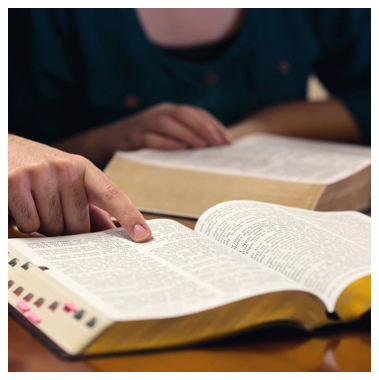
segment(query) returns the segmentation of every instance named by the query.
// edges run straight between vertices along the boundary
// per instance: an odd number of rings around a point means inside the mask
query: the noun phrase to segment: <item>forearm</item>
[[[85,157],[95,164],[97,167],[103,168],[112,156],[117,147],[114,143],[115,139],[114,139],[116,131],[113,130],[116,122],[73,135],[65,139],[59,141],[54,144],[54,147],[72,154],[77,154]]]
[[[234,138],[247,134],[261,132],[315,139],[320,139],[350,142],[361,142],[362,138],[361,134],[356,123],[348,111],[342,103],[335,99],[331,99],[326,101],[313,103],[305,101],[297,101],[273,106],[262,110],[234,125],[230,130]]]

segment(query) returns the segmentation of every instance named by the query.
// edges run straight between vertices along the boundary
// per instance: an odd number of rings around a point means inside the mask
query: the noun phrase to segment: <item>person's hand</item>
[[[115,122],[92,129],[68,138],[55,144],[56,148],[72,153],[83,155],[100,167],[104,167],[116,150],[128,151],[143,148],[148,148],[170,150],[184,149],[188,147],[197,148],[227,144],[232,142],[231,134],[218,120],[205,110],[191,106],[162,103]]]
[[[21,232],[30,233],[37,231],[47,236],[84,233],[93,230],[100,230],[114,228],[110,215],[116,218],[134,241],[141,242],[149,240],[151,236],[151,232],[141,213],[135,208],[127,196],[119,189],[97,168],[88,160],[80,156],[69,154],[48,146],[15,136],[8,136],[8,204],[9,210]]]
[[[116,134],[120,145],[119,149],[135,149],[144,148],[167,149],[202,148],[208,146],[222,145],[231,143],[232,139],[230,134],[220,122],[208,112],[200,108],[186,105],[179,105],[168,103],[162,103],[123,120],[117,123],[113,128],[118,130]]]

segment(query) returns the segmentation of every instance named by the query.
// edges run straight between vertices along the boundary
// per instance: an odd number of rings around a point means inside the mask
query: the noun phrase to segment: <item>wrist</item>
[[[138,146],[133,132],[133,128],[131,128],[137,124],[132,118],[128,117],[100,127],[96,129],[98,129],[96,138],[104,145],[104,153],[110,157],[118,150],[126,151],[138,149],[141,146]]]
[[[79,144],[82,146],[78,146],[77,153],[84,156],[89,159],[96,165],[101,168],[105,166],[112,156],[117,149],[117,145],[114,136],[117,136],[117,132],[112,130],[111,126],[107,125],[108,126],[99,127],[95,128],[84,133],[79,139]]]
[[[72,154],[80,155],[85,157],[91,161],[97,166],[102,167],[110,158],[113,153],[111,143],[109,137],[109,133],[107,137],[103,128],[95,128],[69,137],[68,137],[53,144],[54,147],[65,152]]]
[[[133,135],[131,128],[135,123],[127,118],[119,120],[112,123],[98,127],[87,132],[84,137],[85,145],[85,151],[92,155],[96,155],[96,159],[92,160],[100,166],[104,166],[111,158],[116,150],[121,150],[126,151],[136,149],[138,148],[133,140]]]

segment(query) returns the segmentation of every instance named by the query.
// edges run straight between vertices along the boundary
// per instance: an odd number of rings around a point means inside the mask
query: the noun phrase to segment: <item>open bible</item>
[[[69,355],[84,355],[179,346],[215,339],[275,324],[285,324],[309,331],[315,330],[325,325],[357,320],[371,309],[370,242],[371,219],[357,212],[317,212],[252,201],[230,201],[215,206],[205,212],[192,230],[173,220],[159,219],[148,221],[153,233],[153,240],[140,244],[134,243],[122,228],[87,234],[47,238],[9,239],[9,303],[13,314],[24,323],[37,329],[40,335]]]
[[[174,151],[162,151],[145,149],[134,152],[117,152],[106,168],[105,173],[132,199],[134,204],[142,211],[162,214],[197,218],[206,210],[216,204],[231,200],[254,200],[307,209],[325,211],[358,210],[367,206],[371,198],[371,151],[368,147],[262,134],[256,134],[237,139],[231,146],[210,147],[205,149]]]

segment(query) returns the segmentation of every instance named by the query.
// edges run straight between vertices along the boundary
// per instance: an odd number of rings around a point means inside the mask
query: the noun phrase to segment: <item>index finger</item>
[[[93,204],[106,211],[117,219],[133,240],[137,242],[144,242],[150,240],[152,233],[147,223],[140,212],[135,207],[125,193],[115,186],[107,176],[96,167],[87,167],[84,176],[84,183],[89,203]]]

